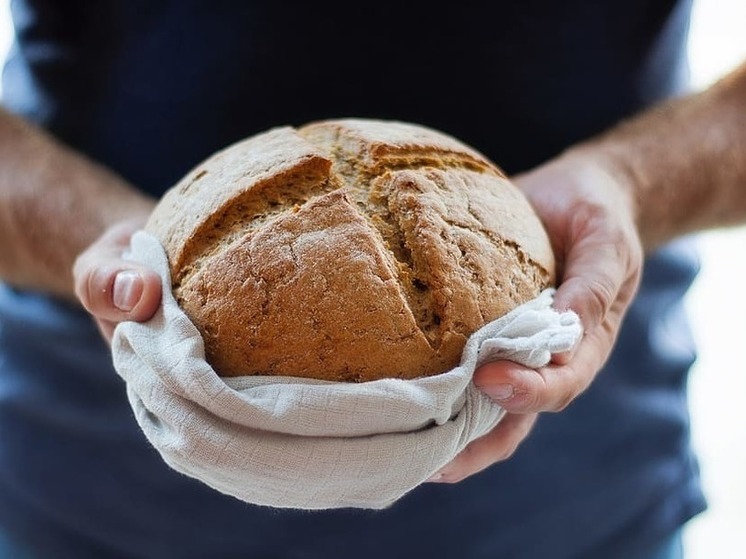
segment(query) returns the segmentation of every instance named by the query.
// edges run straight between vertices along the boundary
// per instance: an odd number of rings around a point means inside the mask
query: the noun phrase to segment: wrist
[[[570,186],[574,194],[567,200],[573,200],[577,203],[597,204],[606,207],[614,207],[615,213],[627,217],[638,226],[641,218],[641,198],[636,187],[638,180],[633,170],[625,164],[623,160],[614,156],[614,154],[591,143],[571,147],[557,157],[528,175],[540,175],[543,182],[550,181],[559,187]],[[528,180],[527,185],[522,183],[521,186],[530,190],[532,181]]]
[[[614,207],[617,214],[626,216],[634,226],[642,244],[646,248],[654,244],[648,233],[649,229],[646,222],[641,185],[644,179],[634,165],[613,147],[599,142],[587,142],[570,148],[558,158],[569,168],[573,169],[579,181],[589,185],[593,188],[602,191],[605,200]]]

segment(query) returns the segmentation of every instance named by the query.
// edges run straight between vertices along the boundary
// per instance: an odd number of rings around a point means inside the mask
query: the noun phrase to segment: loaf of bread
[[[161,199],[145,229],[159,239],[168,256],[175,298],[203,336],[207,360],[221,376],[265,374],[360,382],[387,377],[410,378],[437,374],[456,366],[468,336],[483,325],[531,299],[554,282],[554,260],[546,232],[523,195],[489,159],[454,138],[428,128],[400,122],[348,119],[316,122],[299,128],[279,127],[234,144],[199,164]]]

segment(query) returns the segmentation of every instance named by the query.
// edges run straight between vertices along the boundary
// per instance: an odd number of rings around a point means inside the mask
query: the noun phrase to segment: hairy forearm
[[[571,154],[604,162],[609,170],[621,178],[629,187],[640,234],[644,247],[650,249],[677,236],[705,229],[746,223],[746,63],[705,91],[660,105],[571,150]]]
[[[0,251],[0,279],[16,287],[38,290],[73,299],[72,265],[77,255],[112,223],[123,219],[146,217],[154,202],[138,192],[115,174],[67,148],[42,131],[0,109],[0,237],[2,241]]]

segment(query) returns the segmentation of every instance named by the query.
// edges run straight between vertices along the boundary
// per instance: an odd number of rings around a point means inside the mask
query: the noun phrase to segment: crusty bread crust
[[[412,378],[440,373],[457,365],[467,337],[476,329],[537,295],[555,280],[554,260],[546,233],[524,196],[489,159],[445,134],[420,126],[400,122],[345,119],[274,129],[230,146],[200,164],[163,197],[145,228],[162,242],[168,255],[176,299],[204,337],[207,359],[221,376],[272,374],[345,381],[366,381],[386,377]]]

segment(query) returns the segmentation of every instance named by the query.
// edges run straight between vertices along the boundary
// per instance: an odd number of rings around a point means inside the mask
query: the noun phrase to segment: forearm
[[[616,127],[607,133],[570,150],[569,155],[595,159],[604,163],[612,174],[616,174],[629,186],[640,235],[645,248],[650,249],[679,235],[710,228],[746,223],[746,63],[728,76],[703,92],[663,104]]]
[[[115,221],[148,216],[154,202],[138,192],[115,174],[67,148],[42,131],[0,109],[0,239],[0,279],[14,286],[44,291],[73,299],[72,265],[77,255]]]

